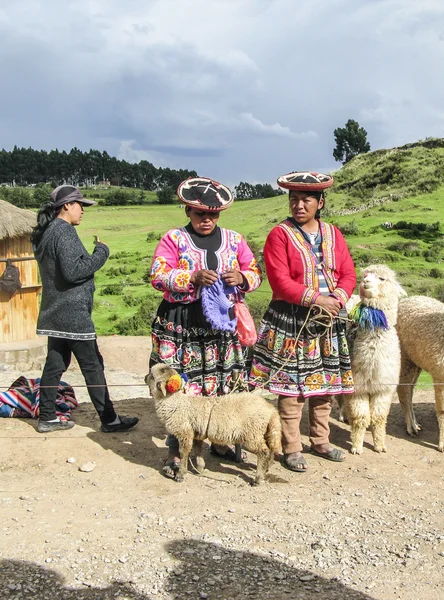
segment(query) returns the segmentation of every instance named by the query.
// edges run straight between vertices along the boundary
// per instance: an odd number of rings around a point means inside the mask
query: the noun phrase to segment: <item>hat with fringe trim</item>
[[[314,192],[321,191],[332,186],[334,181],[332,176],[315,172],[293,172],[282,176],[277,179],[277,184],[284,189],[302,191],[312,191]]]
[[[229,188],[211,179],[203,177],[198,177],[194,178],[188,178],[179,185],[177,192],[180,201],[189,206],[203,210],[216,212],[227,209],[234,202],[234,197]]]

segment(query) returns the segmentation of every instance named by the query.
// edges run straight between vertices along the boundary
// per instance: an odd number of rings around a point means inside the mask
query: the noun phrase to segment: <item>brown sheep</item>
[[[173,393],[167,391],[168,382],[173,376],[177,375],[177,371],[165,364],[155,364],[145,379],[154,400],[157,416],[165,426],[167,431],[178,439],[181,462],[175,477],[175,481],[182,482],[187,471],[188,460],[194,441],[197,471],[202,472],[206,466],[202,454],[202,441],[207,439],[216,444],[224,445],[231,444],[240,444],[247,450],[257,455],[257,467],[255,484],[262,483],[276,453],[282,453],[280,418],[276,408],[260,396],[248,392],[244,392],[222,396],[195,396],[189,395],[180,390]]]

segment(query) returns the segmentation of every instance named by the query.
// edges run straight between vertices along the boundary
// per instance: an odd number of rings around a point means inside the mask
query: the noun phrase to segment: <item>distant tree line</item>
[[[5,200],[20,208],[38,208],[49,199],[52,187],[46,184],[37,184],[35,187],[27,188],[20,186],[0,188],[0,198]],[[92,198],[96,198],[101,205],[110,206],[140,205],[153,203],[153,200],[148,197],[147,192],[141,189],[131,189],[111,188],[102,195],[87,192],[86,196]]]
[[[91,149],[87,153],[73,147],[69,152],[56,150],[47,151],[14,147],[13,151],[0,150],[0,182],[13,186],[24,186],[42,183],[52,183],[53,187],[62,183],[66,183],[74,185],[96,185],[105,179],[112,185],[137,188],[154,191],[167,187],[177,188],[180,182],[189,177],[197,177],[197,172],[183,169],[176,170],[168,168],[157,168],[145,159],[137,163],[132,163],[110,156],[106,151],[102,152]]]
[[[271,184],[258,184],[254,185],[246,182],[240,182],[238,186],[235,186],[235,196],[237,200],[257,199],[262,198],[267,198],[281,195],[285,193],[285,190],[277,189],[273,188]]]
[[[102,181],[113,186],[132,188],[132,190],[111,189],[100,197],[100,203],[108,206],[145,204],[149,202],[142,190],[157,192],[159,204],[170,204],[177,201],[176,190],[181,181],[189,177],[197,177],[196,171],[183,169],[157,168],[145,159],[137,163],[132,163],[110,156],[106,151],[90,150],[86,153],[74,147],[69,152],[56,150],[47,151],[14,147],[13,151],[0,150],[0,184],[4,185],[1,194],[2,198],[21,208],[38,208],[48,197],[52,189],[62,183],[78,186],[98,186]],[[241,182],[234,188],[236,199],[241,200],[267,198],[281,195],[285,191],[273,188],[270,184],[253,184]],[[33,189],[24,189],[31,185]]]

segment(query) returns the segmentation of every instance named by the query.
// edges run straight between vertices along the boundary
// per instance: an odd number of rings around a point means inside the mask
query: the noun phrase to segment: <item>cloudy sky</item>
[[[300,169],[332,171],[340,166],[332,157],[334,143],[333,130],[352,118],[366,129],[372,149],[388,148],[430,136],[444,137],[444,1],[438,0],[0,0],[0,147],[10,150],[14,145],[44,149],[96,148],[132,162],[146,159],[158,166],[195,169],[201,175],[212,177],[234,187],[239,181],[274,183],[278,175]]]

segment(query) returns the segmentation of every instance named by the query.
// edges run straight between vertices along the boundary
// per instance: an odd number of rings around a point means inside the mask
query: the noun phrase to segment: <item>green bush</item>
[[[175,202],[176,198],[175,190],[171,187],[167,186],[157,192],[158,203],[161,204],[172,204]]]
[[[123,296],[123,302],[127,307],[131,307],[139,305],[141,301],[140,299],[128,293]]]
[[[431,268],[429,272],[429,276],[433,278],[440,278],[444,276],[444,272],[437,268]]]
[[[151,231],[147,233],[146,240],[148,242],[154,241],[158,241],[161,239],[162,235],[161,233]]]
[[[405,256],[409,257],[416,256],[420,256],[422,253],[420,244],[414,241],[410,242],[402,242],[398,241],[388,246],[388,250],[401,253]]]
[[[105,196],[102,203],[107,206],[121,206],[139,204],[138,197],[135,191],[131,190],[114,189],[109,191]]]
[[[136,314],[128,318],[120,320],[116,325],[117,332],[121,335],[150,335],[151,331],[151,326],[157,311],[159,305],[161,301],[161,296],[156,294],[152,294],[142,300]]]
[[[442,302],[444,302],[444,284],[442,283],[436,286],[433,293],[433,296],[437,299]]]
[[[355,220],[352,220],[351,222],[343,224],[338,227],[342,234],[345,235],[358,235],[359,233],[359,227]]]
[[[123,258],[127,258],[131,256],[131,253],[130,253],[126,251],[119,251],[114,254],[112,254],[109,256],[109,260],[119,259]]]
[[[111,284],[103,287],[100,291],[100,295],[118,295],[122,294],[122,285],[120,284]]]
[[[13,188],[2,188],[2,197],[9,202],[19,208],[32,208],[38,206],[35,201],[33,195],[30,190],[20,187],[15,187]]]

